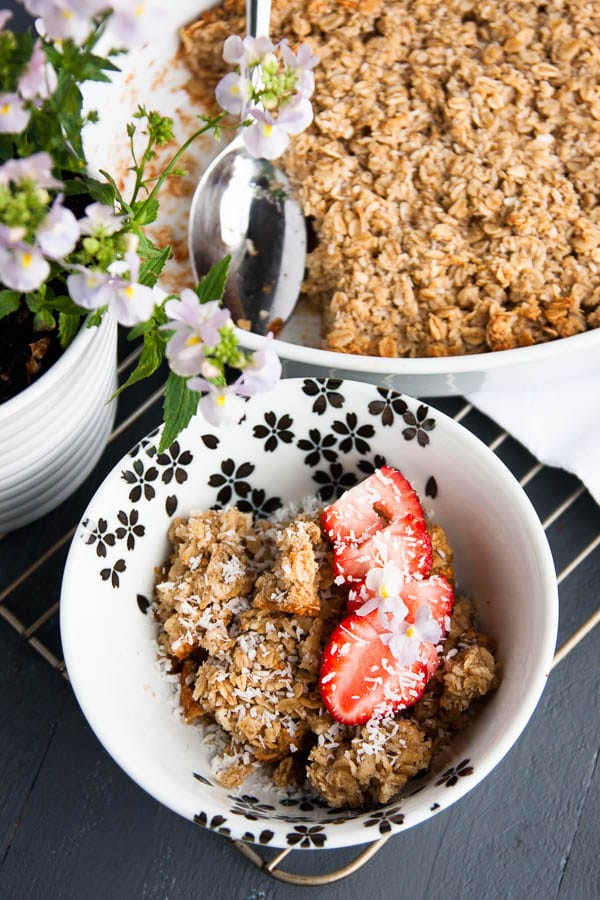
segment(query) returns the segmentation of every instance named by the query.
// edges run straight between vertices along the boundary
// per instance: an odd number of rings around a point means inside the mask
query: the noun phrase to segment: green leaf
[[[195,290],[202,304],[211,300],[221,299],[223,296],[231,262],[231,256],[228,255],[211,267],[209,271],[202,279],[195,289]]]
[[[161,364],[164,357],[165,337],[157,331],[152,331],[144,334],[144,341],[142,351],[136,367],[125,382],[119,388],[112,396],[115,397],[125,389],[151,375],[158,369]]]
[[[131,328],[127,335],[127,341],[133,341],[154,329],[156,324],[153,319],[151,319],[137,324]]]
[[[138,277],[139,283],[151,287],[155,285],[163,269],[165,264],[171,255],[171,248],[169,246],[162,248],[152,248],[151,251],[139,249],[140,256],[142,260]]]
[[[20,294],[17,292],[9,290],[0,290],[0,319],[14,312],[19,308],[20,302]]]
[[[79,329],[81,321],[81,313],[74,314],[70,313],[60,312],[58,318],[58,334],[60,345],[64,350],[69,345],[77,333]]]
[[[164,425],[158,450],[159,454],[168,449],[189,422],[196,411],[200,397],[200,393],[189,389],[186,379],[171,372],[167,380],[163,409]]]
[[[99,326],[102,320],[104,314],[108,308],[106,305],[93,311],[89,316],[86,323],[86,327],[89,328]]]
[[[46,308],[42,308],[34,315],[33,326],[34,331],[48,331],[56,329],[56,320],[50,311]]]
[[[105,204],[112,207],[115,199],[115,191],[112,185],[98,181],[92,177],[87,176],[64,180],[64,192],[67,196],[80,195],[88,195],[94,200]]]
[[[113,177],[108,172],[104,170],[100,170],[100,172],[112,188],[114,192],[114,196],[119,202],[124,210],[131,214],[132,212],[130,207],[123,198],[121,193]]]
[[[150,224],[156,220],[159,209],[159,202],[156,198],[152,198],[137,203],[133,205],[135,221],[137,225],[142,226]]]
[[[80,309],[68,295],[62,295],[61,296],[50,298],[46,301],[46,307],[51,310],[70,315],[81,317],[81,313]]]

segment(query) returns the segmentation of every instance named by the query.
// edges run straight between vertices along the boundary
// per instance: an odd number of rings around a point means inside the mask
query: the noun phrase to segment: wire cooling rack
[[[97,485],[128,448],[156,425],[160,417],[162,372],[122,397],[116,424],[100,463],[77,494],[41,525],[33,525],[13,535],[0,535],[0,559],[2,563],[0,590],[0,617],[11,627],[52,667],[68,679],[62,654],[59,631],[59,596],[62,571],[69,543],[81,514]],[[554,658],[553,669],[600,623],[600,608],[592,591],[577,592],[572,588],[574,572],[590,569],[597,576],[586,578],[586,584],[597,584],[600,571],[600,510],[581,483],[567,473],[543,466],[507,433],[461,398],[431,400],[432,405],[461,422],[506,463],[531,498],[546,531],[555,560],[561,603],[559,646]],[[379,851],[390,837],[385,835],[366,847],[348,864],[331,872],[315,875],[301,875],[281,869],[279,864],[295,850],[287,848],[266,859],[251,846],[240,841],[231,841],[232,845],[263,873],[288,884],[314,886],[340,880],[358,870]],[[12,542],[17,540],[27,548],[28,561],[24,568],[11,572]],[[123,382],[139,357],[140,348],[120,353],[119,376]],[[327,854],[322,850],[312,850],[313,854]]]

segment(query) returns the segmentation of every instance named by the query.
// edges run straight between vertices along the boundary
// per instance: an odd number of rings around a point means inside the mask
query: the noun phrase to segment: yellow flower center
[[[386,585],[382,584],[380,588],[380,595],[382,599],[386,599],[390,597],[391,595]]]
[[[201,343],[201,338],[197,335],[194,334],[189,336],[185,342],[185,345],[189,347],[196,345],[200,343]]]
[[[219,394],[216,399],[216,404],[221,407],[225,406],[226,400],[226,396],[223,394]]]
[[[141,17],[145,14],[146,10],[145,5],[143,4],[139,4],[135,7],[134,14],[137,17]]]
[[[9,103],[4,103],[0,108],[0,112],[2,115],[6,115],[10,114],[11,108],[11,104]]]
[[[409,625],[409,627],[407,628],[405,633],[408,638],[413,638],[415,635],[415,630],[414,625]]]
[[[73,14],[72,10],[68,9],[64,9],[60,11],[62,15],[66,20],[69,20],[73,18]]]
[[[32,255],[30,253],[24,252],[21,259],[21,264],[23,268],[28,268],[31,266],[33,259]]]
[[[265,124],[264,127],[264,134],[266,138],[270,137],[273,129],[273,126],[269,124]]]
[[[124,290],[124,292],[128,299],[133,299],[134,295],[134,290],[133,286],[129,285]]]

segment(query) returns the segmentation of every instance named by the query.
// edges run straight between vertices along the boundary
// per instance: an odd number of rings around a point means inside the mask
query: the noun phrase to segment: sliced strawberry
[[[427,579],[406,581],[403,586],[401,598],[408,608],[407,621],[414,622],[418,608],[423,605],[428,605],[431,610],[433,619],[441,626],[445,635],[449,629],[451,615],[454,603],[454,590],[443,575],[433,575]]]
[[[346,608],[348,614],[352,614],[358,611],[363,604],[365,602],[373,596],[373,594],[367,587],[364,580],[363,580],[353,584],[352,584],[348,592]]]
[[[337,545],[334,550],[333,571],[338,583],[346,582],[353,583],[362,581],[370,569],[383,565],[389,561],[393,561],[399,566],[405,577],[428,576],[432,566],[432,544],[424,520],[410,515],[403,519],[393,522],[358,545]]]
[[[408,480],[397,470],[389,466],[383,466],[370,476],[346,492],[333,504],[322,512],[322,525],[330,538],[335,544],[360,543],[392,521],[411,515],[424,523],[424,516],[418,497]]]
[[[366,616],[348,615],[333,632],[324,650],[320,678],[320,688],[323,701],[329,712],[337,721],[351,725],[365,724],[374,714],[381,715],[412,706],[420,698],[433,671],[435,648],[431,645],[421,645],[422,655],[411,667],[399,665],[389,649],[381,640],[379,634],[381,630],[377,610]]]

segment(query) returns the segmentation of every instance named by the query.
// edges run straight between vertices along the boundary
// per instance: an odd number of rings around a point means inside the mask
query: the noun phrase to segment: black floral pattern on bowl
[[[349,453],[354,447],[358,453],[363,455],[370,452],[370,446],[368,442],[375,434],[375,430],[371,424],[367,423],[360,425],[357,416],[355,412],[346,413],[345,421],[339,421],[337,420],[332,423],[332,430],[341,437],[339,444],[339,450],[344,454]]]
[[[472,775],[474,771],[474,767],[470,765],[470,759],[466,758],[460,762],[455,766],[448,769],[443,773],[435,783],[438,786],[443,784],[448,788],[454,786],[461,777],[466,777]]]
[[[277,448],[280,442],[285,443],[291,443],[294,436],[292,431],[290,430],[293,423],[293,418],[286,413],[278,418],[275,412],[271,411],[267,411],[264,415],[264,424],[258,424],[254,426],[253,431],[254,437],[260,440],[264,440],[264,450],[267,452],[274,452]]]
[[[251,485],[246,479],[253,473],[255,466],[249,462],[242,462],[237,466],[233,459],[229,458],[221,461],[220,472],[212,474],[207,481],[211,487],[219,488],[216,498],[216,503],[224,507],[229,503],[234,495],[240,498],[246,498],[251,490]]]
[[[297,443],[298,448],[307,454],[304,460],[305,465],[312,468],[318,465],[322,459],[326,462],[335,462],[338,457],[337,452],[332,449],[336,444],[336,439],[332,434],[326,433],[322,435],[319,429],[313,428],[308,431],[309,438],[305,438],[299,439]]]
[[[313,473],[313,479],[319,486],[317,493],[320,499],[325,502],[337,499],[345,491],[357,483],[358,479],[354,473],[345,471],[343,467],[340,463],[335,462],[330,465],[328,471],[324,470],[318,470]]]
[[[105,518],[99,517],[95,526],[91,528],[92,523],[88,520],[83,521],[83,525],[88,531],[85,541],[86,545],[95,545],[96,553],[98,557],[106,558],[107,554],[107,547],[113,547],[116,541],[115,534],[108,530],[108,523]]]
[[[318,415],[322,415],[326,412],[328,405],[339,410],[345,402],[345,397],[340,391],[344,381],[337,379],[304,379],[302,390],[307,396],[315,398],[312,407],[312,411]]]
[[[134,459],[131,470],[123,470],[121,477],[128,484],[132,485],[129,495],[129,499],[133,503],[139,502],[142,496],[148,501],[152,500],[155,496],[156,492],[153,483],[158,477],[158,471],[155,466],[151,466],[145,469],[142,459]]]
[[[365,828],[376,826],[381,834],[385,834],[390,833],[392,829],[392,825],[403,825],[405,818],[404,813],[400,811],[400,807],[396,806],[391,808],[386,808],[372,812],[363,824]]]
[[[100,576],[103,581],[110,581],[111,585],[113,589],[119,588],[120,584],[120,576],[127,568],[126,563],[124,559],[117,559],[113,565],[105,568],[100,571]]]
[[[184,483],[188,477],[186,469],[190,465],[194,458],[192,453],[188,450],[182,450],[179,441],[176,440],[167,450],[157,455],[155,446],[147,455],[154,457],[156,464],[162,468],[161,478],[164,484],[170,484],[173,479],[179,484]]]
[[[132,509],[129,514],[122,510],[117,513],[117,518],[120,524],[115,530],[115,536],[120,540],[126,539],[126,546],[129,551],[134,551],[136,538],[142,538],[145,533],[145,526],[139,522],[139,513],[136,509]]]
[[[429,432],[435,428],[435,418],[427,416],[430,408],[422,403],[418,408],[415,415],[412,411],[408,410],[403,414],[403,419],[408,427],[403,429],[402,434],[406,440],[412,440],[416,437],[418,444],[423,447],[428,445],[430,441]]]
[[[327,838],[325,831],[325,826],[321,825],[307,826],[309,825],[296,825],[293,832],[288,833],[286,837],[288,845],[293,846],[297,845],[303,848],[308,848],[312,846],[317,848],[321,848],[325,845]]]
[[[381,399],[371,401],[368,406],[369,413],[374,416],[379,417],[383,426],[388,427],[392,426],[395,420],[396,416],[404,416],[408,409],[408,406],[402,395],[395,391],[378,387],[377,391]]]
[[[251,512],[258,518],[265,518],[271,515],[283,505],[281,498],[277,497],[267,497],[266,493],[263,489],[253,488],[250,492],[246,499],[239,500],[236,505],[243,512]]]

